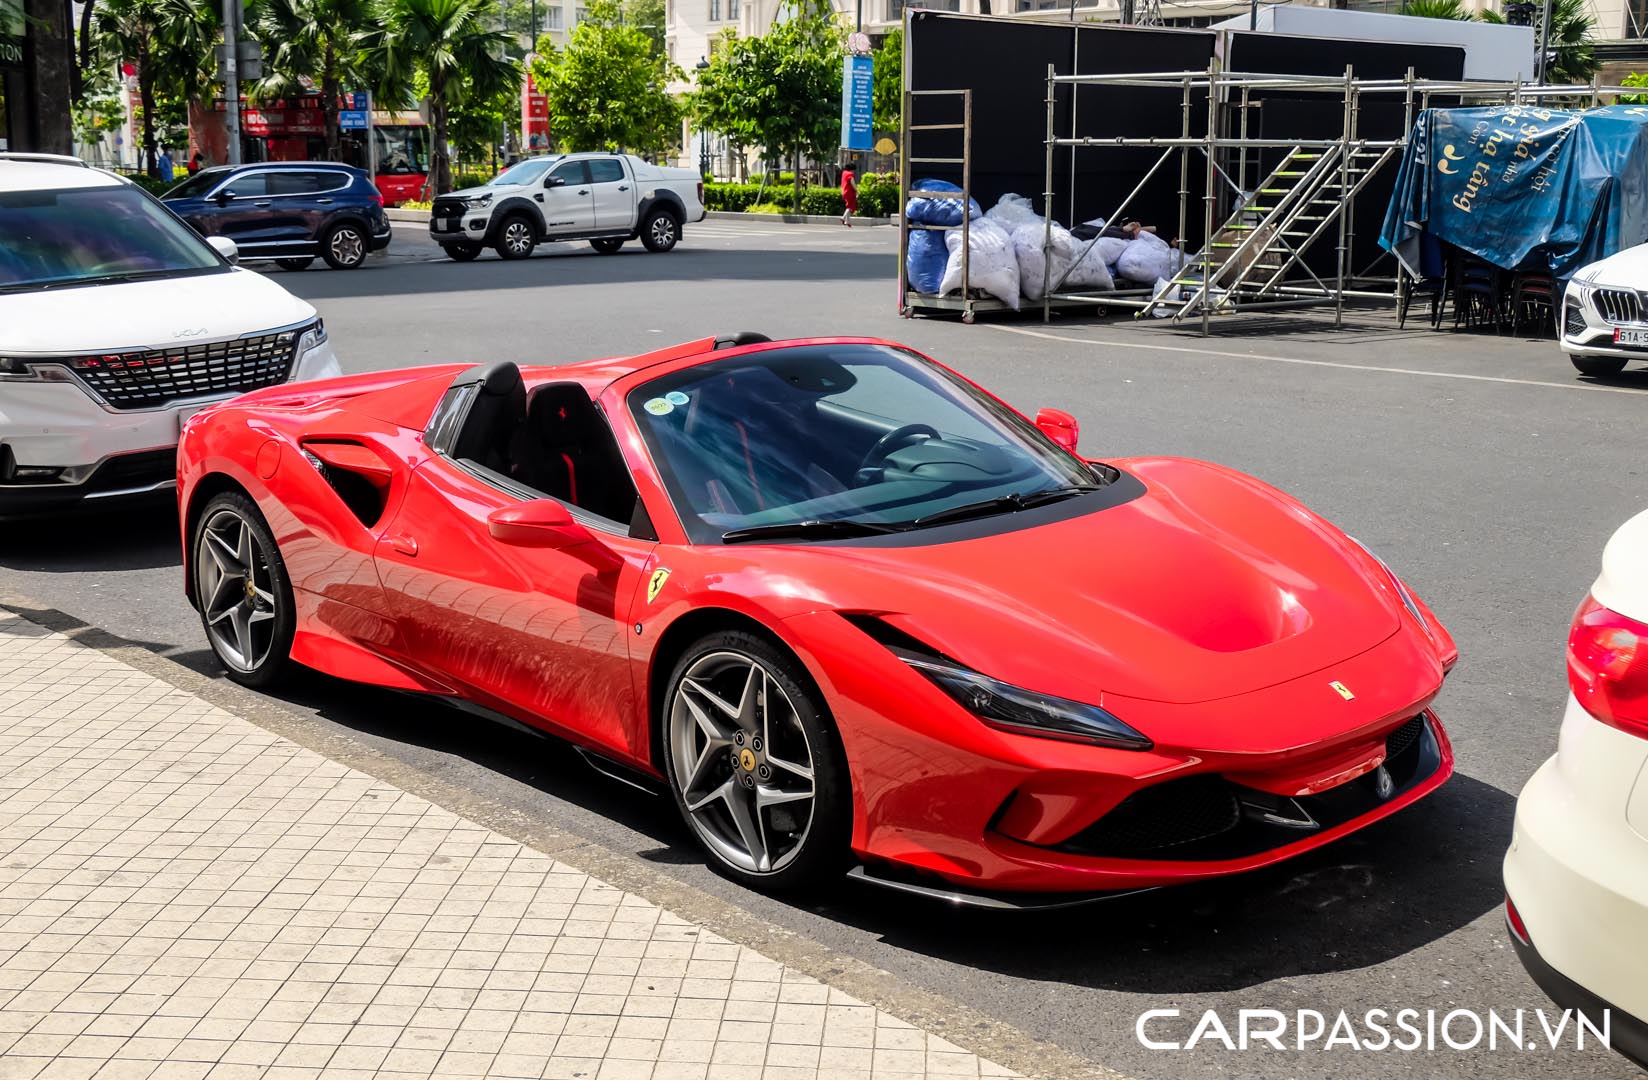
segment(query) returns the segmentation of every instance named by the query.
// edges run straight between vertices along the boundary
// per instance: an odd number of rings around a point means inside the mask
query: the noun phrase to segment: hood
[[[0,352],[56,354],[113,351],[142,347],[161,348],[220,340],[289,326],[316,318],[316,310],[258,272],[237,268],[232,271],[118,284],[55,289],[0,295]]]
[[[1648,243],[1625,249],[1585,267],[1576,274],[1576,279],[1590,284],[1602,286],[1618,286],[1634,289],[1648,276]]]
[[[509,189],[495,186],[483,185],[450,191],[438,196],[442,199],[462,199],[484,195],[498,195],[500,191]]]
[[[1145,484],[1146,493],[1120,505],[1046,524],[958,542],[916,547],[814,546],[815,557],[841,562],[827,580],[845,582],[837,609],[870,612],[940,651],[993,677],[1059,696],[1102,704],[1103,694],[1170,703],[1192,703],[1243,694],[1316,671],[1374,647],[1400,629],[1401,610],[1375,563],[1342,533],[1280,492],[1237,472],[1194,461],[1153,459],[1119,463]]]

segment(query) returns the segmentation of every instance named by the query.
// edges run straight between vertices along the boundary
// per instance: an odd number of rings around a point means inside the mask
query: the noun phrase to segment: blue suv
[[[388,247],[392,229],[383,208],[383,197],[364,170],[331,162],[280,162],[204,168],[161,196],[167,205],[203,236],[224,236],[234,241],[243,260],[273,259],[285,270],[307,269],[317,254],[336,270],[360,267],[369,253]]]

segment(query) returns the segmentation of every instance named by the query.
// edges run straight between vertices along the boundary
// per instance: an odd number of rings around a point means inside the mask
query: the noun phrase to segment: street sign
[[[339,129],[345,131],[366,130],[368,126],[368,114],[365,108],[340,110],[338,115]]]
[[[367,110],[369,106],[368,95],[366,91],[356,91],[345,94],[346,108],[353,110]]]
[[[878,154],[885,155],[892,155],[897,150],[897,146],[893,139],[884,136],[875,144],[875,150]]]
[[[871,41],[867,33],[859,32],[854,32],[848,35],[847,44],[849,53],[862,55],[871,53]]]
[[[843,68],[841,143],[843,150],[868,151],[873,147],[873,57],[854,54],[845,58]]]

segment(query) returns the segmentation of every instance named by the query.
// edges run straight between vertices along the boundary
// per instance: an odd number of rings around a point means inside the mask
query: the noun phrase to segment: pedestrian
[[[157,162],[160,178],[164,183],[172,183],[175,177],[174,162],[165,147],[160,147]]]
[[[844,204],[844,212],[841,218],[841,222],[844,226],[851,227],[851,216],[857,211],[858,201],[858,192],[855,173],[850,161],[841,173],[841,192]]]
[[[202,166],[203,156],[197,148],[193,153],[187,165],[187,170],[191,175],[197,173]]]

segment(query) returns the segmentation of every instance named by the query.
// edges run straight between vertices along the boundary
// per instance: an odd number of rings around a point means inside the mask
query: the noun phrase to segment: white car
[[[680,241],[684,225],[705,218],[702,176],[694,170],[652,165],[633,155],[610,153],[578,153],[530,158],[511,166],[486,185],[455,191],[436,198],[431,206],[430,235],[451,258],[465,262],[474,258],[490,245],[505,259],[528,258],[539,242],[586,240],[601,254],[615,254],[627,240],[638,239],[650,252],[668,252]]]
[[[183,420],[206,405],[259,387],[342,374],[316,310],[260,274],[237,267],[234,242],[221,237],[203,239],[162,204],[128,180],[67,158],[0,153],[0,518],[63,509],[175,487],[175,450]]]
[[[1571,279],[1564,292],[1561,326],[1561,342],[1575,368],[1584,375],[1603,376],[1618,374],[1631,360],[1648,360],[1648,303],[1643,290],[1648,289],[1648,243],[1627,249],[1582,268]]]
[[[1560,1005],[1582,1011],[1599,1029],[1607,1009],[1612,1047],[1648,1068],[1648,977],[1644,971],[1644,947],[1648,940],[1648,635],[1648,511],[1622,525],[1604,549],[1601,575],[1574,617],[1567,649],[1569,696],[1555,753],[1529,780],[1518,801],[1511,846],[1504,863],[1507,920],[1514,947],[1534,980]]]

